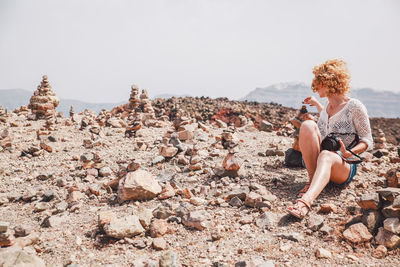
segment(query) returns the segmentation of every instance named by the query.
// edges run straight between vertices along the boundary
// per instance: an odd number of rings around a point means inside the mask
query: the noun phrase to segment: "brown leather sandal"
[[[311,182],[307,182],[303,188],[298,192],[297,197],[300,198],[307,192],[311,184]]]
[[[311,210],[311,206],[308,202],[301,198],[300,198],[296,200],[296,204],[294,206],[290,207],[288,207],[288,212],[292,215],[299,219],[303,219],[309,212]],[[305,205],[303,206],[299,206],[299,202],[303,204]],[[304,208],[305,207],[307,208],[306,212]]]

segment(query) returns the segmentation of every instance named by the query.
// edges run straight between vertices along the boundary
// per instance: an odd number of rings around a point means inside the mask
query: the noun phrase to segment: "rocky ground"
[[[396,187],[400,178],[400,164],[396,139],[391,138],[382,148],[366,155],[366,161],[360,165],[355,181],[345,188],[330,184],[314,203],[310,215],[301,221],[288,215],[286,211],[308,179],[304,168],[289,168],[284,165],[285,151],[292,147],[294,130],[288,120],[296,111],[271,104],[259,105],[252,103],[225,103],[220,107],[208,99],[194,99],[198,110],[205,109],[198,114],[185,108],[184,101],[152,103],[158,117],[134,132],[134,137],[126,137],[126,121],[116,109],[112,114],[96,116],[88,112],[75,114],[71,117],[58,116],[55,120],[29,120],[25,110],[3,114],[0,126],[0,151],[0,245],[0,266],[16,266],[8,263],[23,258],[33,266],[139,266],[378,266],[400,266],[398,228],[395,219],[400,217],[399,191],[379,193],[379,189],[387,189],[389,177]],[[399,132],[399,119],[381,130],[391,136]],[[382,223],[387,217],[392,219],[392,228]],[[207,109],[198,104],[209,101]],[[386,230],[385,239],[378,234]],[[232,104],[242,108],[231,109]],[[230,152],[233,158],[226,158]],[[393,182],[393,175],[399,178]]]

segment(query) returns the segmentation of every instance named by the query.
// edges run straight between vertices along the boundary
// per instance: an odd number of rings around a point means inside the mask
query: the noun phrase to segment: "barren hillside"
[[[144,97],[140,99],[133,89],[130,103],[96,115],[89,111],[69,116],[48,116],[43,119],[34,118],[30,110],[24,107],[9,113],[0,112],[0,246],[0,266],[15,266],[15,262],[24,260],[28,266],[400,266],[399,190],[400,164],[398,148],[400,129],[400,119],[371,119],[375,139],[380,142],[380,148],[366,154],[366,160],[358,167],[356,179],[346,187],[329,185],[313,204],[311,215],[300,221],[288,215],[287,208],[296,198],[296,194],[308,179],[305,169],[284,166],[285,151],[292,147],[294,127],[288,122],[295,114],[296,110],[278,105],[204,98],[177,98],[149,101]],[[379,137],[378,128],[386,135],[387,143]]]

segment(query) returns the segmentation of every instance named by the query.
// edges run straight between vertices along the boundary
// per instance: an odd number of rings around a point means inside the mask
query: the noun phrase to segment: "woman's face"
[[[320,98],[326,97],[327,95],[326,91],[327,91],[325,86],[323,86],[320,82],[317,86],[317,93],[319,94]]]

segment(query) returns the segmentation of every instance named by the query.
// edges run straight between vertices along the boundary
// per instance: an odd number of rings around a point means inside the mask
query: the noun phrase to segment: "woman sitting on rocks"
[[[352,142],[356,133],[359,137],[359,142],[351,150],[353,153],[358,154],[371,149],[373,144],[369,119],[365,106],[357,99],[351,98],[346,95],[350,90],[350,75],[346,64],[343,60],[333,59],[314,67],[313,72],[315,76],[312,83],[312,88],[313,92],[317,92],[321,98],[328,97],[327,105],[324,106],[320,103],[312,96],[305,99],[304,103],[316,107],[320,115],[317,124],[312,120],[305,121],[301,124],[299,136],[299,145],[309,177],[309,181],[299,193],[295,205],[288,208],[288,212],[294,216],[301,219],[310,211],[312,203],[330,181],[342,185],[349,184],[356,174],[357,164],[352,163],[347,159],[354,155],[347,148]],[[344,134],[339,136],[340,149],[336,151],[321,150],[321,142],[331,133],[339,133]]]

